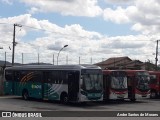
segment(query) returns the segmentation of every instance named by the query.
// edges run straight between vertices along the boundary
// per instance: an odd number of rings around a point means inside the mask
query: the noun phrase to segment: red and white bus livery
[[[106,101],[112,99],[124,99],[128,98],[128,94],[127,81],[127,76],[125,71],[117,70],[103,70],[103,83],[104,93],[103,98],[104,96],[104,101]]]
[[[150,90],[149,86],[150,76],[148,71],[142,70],[125,70],[127,74],[128,90],[128,97],[131,101],[135,101],[136,99],[143,98],[149,98],[150,94]]]
[[[150,77],[150,84],[149,84],[151,92],[150,94],[150,98],[156,98],[160,96],[160,71],[149,71]]]

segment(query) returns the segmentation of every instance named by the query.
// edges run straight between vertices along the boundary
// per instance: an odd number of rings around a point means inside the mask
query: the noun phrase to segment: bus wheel
[[[157,95],[156,91],[151,91],[150,96],[151,99],[155,99],[157,96]]]
[[[68,95],[66,93],[62,93],[60,99],[63,104],[67,104],[68,102]]]
[[[29,95],[27,90],[25,90],[22,92],[22,96],[24,100],[28,100],[29,99]]]

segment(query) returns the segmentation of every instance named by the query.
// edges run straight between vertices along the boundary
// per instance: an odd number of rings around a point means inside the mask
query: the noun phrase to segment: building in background
[[[151,61],[143,62],[139,60],[133,60],[126,56],[124,57],[116,57],[110,58],[106,60],[95,64],[96,65],[100,66],[102,69],[112,69],[110,70],[119,69],[125,69],[140,70],[153,70],[155,69],[155,65],[151,63],[149,62]]]

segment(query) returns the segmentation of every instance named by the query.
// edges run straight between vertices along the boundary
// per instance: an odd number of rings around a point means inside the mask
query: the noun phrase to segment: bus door
[[[133,92],[133,84],[132,86],[133,80],[133,76],[128,76],[127,78],[128,90],[128,98],[132,98]]]
[[[71,101],[77,101],[78,100],[77,97],[78,99],[79,85],[79,80],[80,74],[79,76],[80,72],[79,71],[75,71],[73,72],[69,72],[68,75],[68,100]]]
[[[128,82],[127,80],[128,84],[128,98],[131,99],[135,99],[135,89],[136,85],[135,87],[136,77],[134,76],[128,76]]]

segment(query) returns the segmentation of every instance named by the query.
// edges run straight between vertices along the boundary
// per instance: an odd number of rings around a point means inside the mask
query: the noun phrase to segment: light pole
[[[58,59],[59,55],[63,48],[67,47],[69,45],[64,45],[64,47],[60,49],[60,50],[57,57],[57,66],[58,64]]]

